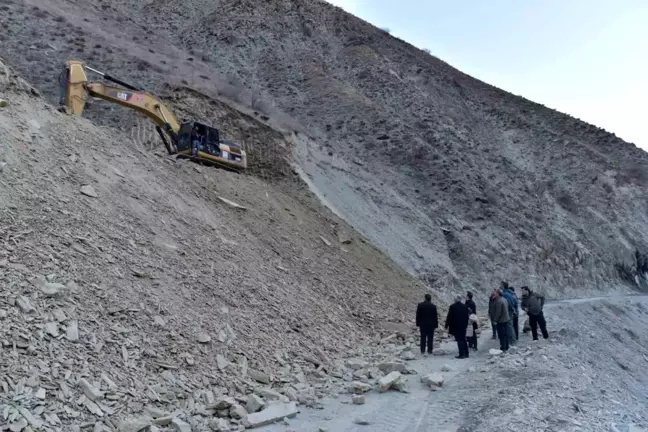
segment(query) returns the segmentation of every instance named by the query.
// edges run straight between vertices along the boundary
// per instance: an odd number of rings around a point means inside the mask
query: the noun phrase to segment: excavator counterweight
[[[70,115],[81,115],[83,111],[88,97],[96,97],[137,111],[149,118],[156,124],[156,128],[169,154],[184,158],[241,172],[247,168],[247,156],[244,150],[230,142],[223,142],[219,130],[204,124],[194,121],[180,123],[166,105],[151,94],[104,73],[87,66],[79,61],[67,61],[61,77],[61,109]],[[118,84],[113,85],[102,82],[88,82],[87,71],[100,75],[105,80]]]

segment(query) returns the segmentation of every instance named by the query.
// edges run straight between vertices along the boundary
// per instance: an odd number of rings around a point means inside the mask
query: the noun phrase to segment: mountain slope
[[[296,158],[313,178],[313,184],[349,222],[389,253],[405,268],[442,287],[452,280],[470,288],[492,286],[504,278],[565,295],[568,289],[605,288],[621,283],[614,265],[619,262],[633,262],[635,249],[646,250],[646,154],[601,130],[476,81],[423,52],[324,3],[293,1],[268,3],[222,2],[220,9],[204,19],[190,46],[222,53],[245,79],[266,89],[279,106],[294,115],[324,149],[306,144]],[[232,39],[239,41],[232,49],[225,50],[222,45]]]
[[[29,409],[39,420],[43,411],[51,430],[69,431],[72,425],[94,424],[105,412],[114,420],[149,406],[200,416],[209,402],[204,394],[240,396],[255,386],[248,370],[260,370],[263,382],[287,383],[284,376],[301,374],[300,388],[315,394],[306,382],[322,375],[316,367],[370,340],[385,326],[411,321],[411,306],[421,298],[424,287],[323,207],[304,187],[286,193],[279,184],[205,167],[142,148],[136,139],[112,128],[99,128],[89,121],[61,114],[39,97],[39,93],[0,61],[0,97],[10,104],[0,108],[0,268],[3,363],[0,367],[0,382],[7,397],[2,400],[3,421],[13,422],[27,415],[16,409]],[[268,142],[282,138],[279,132],[239,114],[239,126]],[[84,396],[83,378],[108,395],[106,399]],[[221,104],[210,108],[225,117],[233,111]],[[188,95],[182,102],[190,107],[194,97]],[[197,420],[206,424],[213,413]]]
[[[236,99],[296,132],[293,157],[313,189],[335,211],[406,270],[422,279],[446,297],[461,287],[485,291],[505,278],[517,285],[529,284],[558,296],[571,296],[583,290],[621,289],[631,284],[635,250],[646,251],[646,153],[605,131],[473,79],[432,56],[324,2],[295,0],[257,2],[251,0],[191,1],[181,4],[165,0],[147,2],[50,0],[43,2],[13,0],[10,17],[5,11],[3,22],[9,60],[54,98],[57,82],[39,71],[71,56],[87,59],[154,90],[166,82],[186,82],[210,94]],[[16,19],[34,13],[45,14],[39,31],[50,34],[56,49],[48,50],[48,58],[28,61],[15,34],[29,29],[29,21]],[[104,107],[95,111],[97,121],[115,118],[123,128],[128,122],[126,115]],[[74,16],[78,37],[61,39],[59,35],[69,24],[59,22]],[[119,22],[118,35],[111,27]]]

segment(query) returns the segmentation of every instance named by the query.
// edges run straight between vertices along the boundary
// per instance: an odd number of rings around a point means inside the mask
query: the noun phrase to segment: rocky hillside
[[[633,286],[637,271],[634,253],[647,251],[646,153],[605,131],[473,79],[432,56],[324,2],[300,0],[255,1],[251,0],[190,1],[78,0],[9,0],[0,7],[0,37],[6,58],[52,100],[58,98],[57,79],[60,63],[70,57],[80,58],[152,90],[160,90],[166,82],[189,85],[211,96],[237,101],[296,134],[292,142],[293,158],[304,178],[331,208],[405,269],[447,296],[461,287],[485,291],[504,278],[518,285],[528,284],[558,296],[572,296],[587,290],[606,290]],[[95,121],[125,128],[131,123],[121,109],[102,106],[89,113]],[[224,127],[226,133],[236,134],[236,125]]]
[[[237,431],[247,413],[240,405],[257,388],[262,402],[279,398],[278,390],[294,381],[303,403],[313,404],[317,395],[329,388],[332,361],[389,329],[411,320],[413,306],[422,296],[423,286],[321,205],[304,187],[285,194],[279,181],[271,184],[254,175],[244,176],[177,160],[157,150],[145,150],[137,137],[59,113],[0,60],[0,287],[1,348],[0,381],[4,397],[0,399],[0,429],[67,431],[94,426],[94,431],[139,431],[115,425],[132,414],[162,417],[158,425],[187,421],[204,431],[211,419]],[[282,134],[249,117],[237,116],[239,127],[281,147]],[[198,96],[186,93],[177,110],[190,109]],[[212,106],[211,113],[225,120],[233,113],[223,106]],[[220,406],[214,399],[228,397]]]

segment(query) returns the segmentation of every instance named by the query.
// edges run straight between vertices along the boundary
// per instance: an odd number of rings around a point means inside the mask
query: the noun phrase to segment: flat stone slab
[[[263,410],[259,412],[250,414],[247,415],[247,424],[252,428],[266,425],[274,423],[285,418],[291,418],[296,416],[298,412],[296,402],[288,402],[290,403],[271,404]]]

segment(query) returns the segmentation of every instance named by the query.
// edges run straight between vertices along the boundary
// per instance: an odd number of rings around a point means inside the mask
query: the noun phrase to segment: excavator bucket
[[[85,86],[87,82],[87,76],[83,64],[78,61],[67,61],[65,66],[59,77],[60,91],[59,110],[71,115],[81,115],[85,106],[87,97]]]

